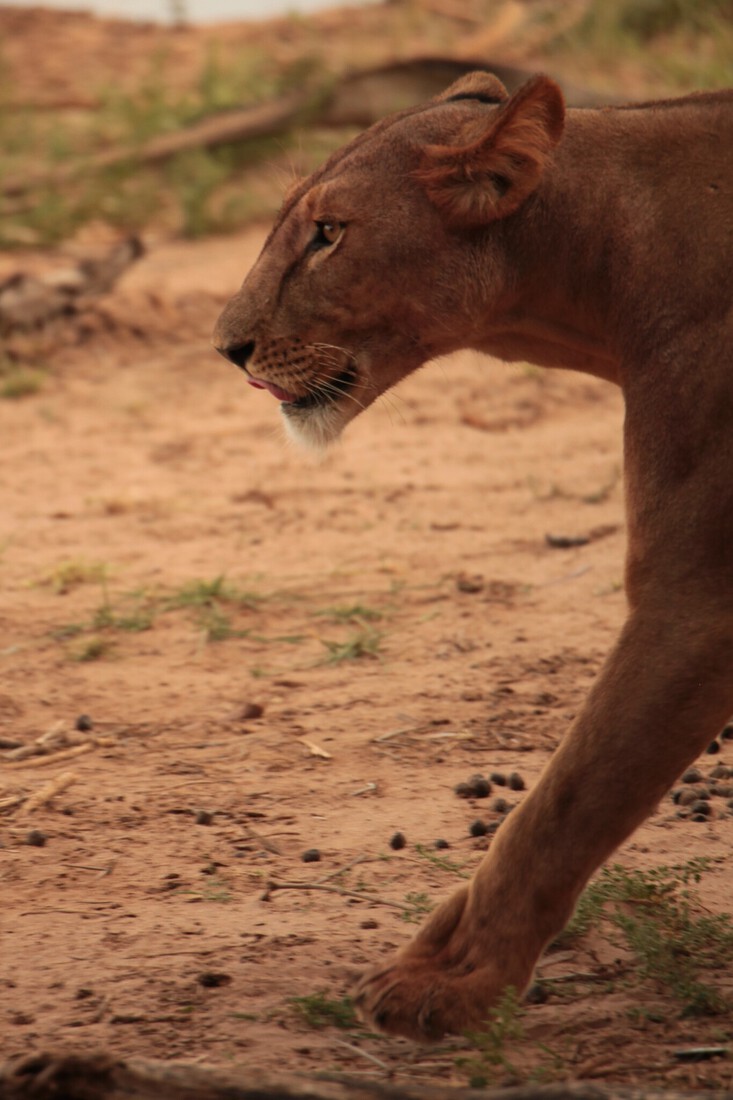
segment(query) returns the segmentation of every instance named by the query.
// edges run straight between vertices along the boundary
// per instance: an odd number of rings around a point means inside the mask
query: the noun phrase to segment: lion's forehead
[[[321,202],[335,195],[336,188],[344,195],[348,189],[363,190],[365,195],[370,194],[376,179],[382,186],[395,181],[394,172],[397,168],[403,172],[413,161],[417,163],[421,148],[432,143],[446,141],[456,132],[456,124],[470,121],[470,105],[466,103],[432,102],[382,120],[351,140],[333,154],[308,177],[294,182],[287,191],[275,229],[295,211],[301,207],[303,216]]]

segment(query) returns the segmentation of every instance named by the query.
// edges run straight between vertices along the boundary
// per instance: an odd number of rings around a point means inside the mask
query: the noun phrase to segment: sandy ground
[[[410,937],[421,914],[475,868],[490,840],[468,835],[476,818],[495,825],[523,793],[496,786],[487,800],[460,800],[453,788],[475,773],[519,773],[530,789],[584,698],[624,616],[620,395],[594,379],[496,363],[468,353],[427,367],[350,427],[343,442],[320,463],[285,445],[275,405],[212,352],[208,337],[219,310],[258,253],[264,228],[231,239],[157,245],[125,278],[76,344],[60,350],[40,393],[0,404],[2,454],[0,529],[0,873],[1,879],[0,1056],[62,1048],[303,1072],[326,1069],[370,1077],[466,1084],[476,1045],[462,1038],[422,1048],[313,1015],[347,997],[359,972]],[[733,1042],[728,1016],[687,1019],[661,984],[643,978],[619,940],[593,934],[544,958],[545,1002],[525,1006],[522,1038],[507,1041],[498,1065],[479,1068],[493,1082],[528,1075],[701,1088],[733,1084],[729,1061],[679,1062],[680,1048]],[[724,800],[713,797],[709,821],[681,820],[670,798],[617,855],[624,867],[648,869],[706,856],[711,862],[698,889],[710,913],[727,909],[733,880],[729,857],[733,826]],[[733,764],[733,746],[699,761],[704,778],[720,760]],[[389,845],[397,831],[407,840],[399,851]]]
[[[11,805],[0,824],[3,887],[2,1054],[59,1046],[300,1070],[335,1068],[376,1076],[387,1072],[354,1049],[376,1056],[392,1074],[465,1083],[463,1040],[423,1049],[349,1029],[311,1027],[291,999],[346,996],[358,971],[410,936],[419,909],[441,897],[477,863],[488,840],[468,836],[473,820],[500,821],[494,798],[521,798],[496,786],[488,801],[457,799],[453,786],[477,772],[519,772],[530,787],[580,704],[625,613],[620,585],[624,541],[619,441],[621,401],[614,389],[582,377],[504,366],[469,354],[429,366],[352,427],[343,443],[320,464],[287,447],[280,437],[276,402],[251,390],[209,347],[207,325],[257,252],[263,235],[255,231],[238,239],[159,247],[120,285],[106,335],[62,354],[54,377],[35,397],[0,404],[2,475],[2,797],[32,797],[59,775],[70,785],[37,809]],[[518,1060],[536,1064],[541,1042],[560,1052],[552,1075],[634,1080],[726,1081],[725,1065],[675,1068],[674,1049],[721,1032],[721,1020],[687,1022],[654,984],[629,993],[630,974],[607,943],[547,956],[540,975],[586,974],[587,984],[527,1009]],[[624,865],[650,867],[704,855],[717,860],[701,884],[708,906],[723,909],[730,889],[730,821],[718,800],[709,824],[678,820],[669,801],[619,854]],[[629,1021],[629,1006],[641,995],[646,1006],[664,1006],[663,1023]],[[54,755],[16,760],[14,748],[50,737]],[[166,337],[164,317],[191,327],[188,339]],[[546,536],[590,537],[582,547],[552,547]],[[339,884],[361,898],[299,887]],[[262,899],[270,880],[300,884]],[[397,830],[408,840],[400,852],[389,847]],[[301,859],[314,847],[320,862]]]

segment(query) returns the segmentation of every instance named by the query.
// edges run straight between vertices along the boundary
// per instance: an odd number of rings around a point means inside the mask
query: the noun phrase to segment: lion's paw
[[[457,892],[435,911],[412,943],[400,951],[385,965],[365,975],[356,990],[356,1007],[366,1021],[383,1031],[423,1041],[433,1041],[448,1033],[460,1033],[480,1026],[509,985],[522,991],[530,980],[533,963],[521,950],[497,950],[497,942],[509,943],[506,935],[487,938],[485,922],[476,919],[469,890],[465,888]]]
[[[362,978],[356,993],[356,1005],[362,1018],[377,1029],[423,1042],[437,1040],[447,1033],[460,1033],[480,1026],[492,1005],[498,1000],[502,987],[488,966],[468,973],[466,964],[453,968],[438,964],[432,966],[425,960],[419,965],[404,956],[397,956],[392,964],[374,971]]]

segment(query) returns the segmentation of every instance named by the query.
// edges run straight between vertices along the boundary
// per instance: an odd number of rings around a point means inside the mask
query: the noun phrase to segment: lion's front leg
[[[508,985],[524,991],[542,950],[570,918],[580,892],[593,872],[651,811],[678,776],[718,732],[733,708],[733,628],[722,638],[716,630],[697,631],[691,623],[659,615],[648,616],[633,614],[580,716],[530,794],[501,827],[470,885],[457,892],[432,915],[414,941],[361,981],[356,1000],[365,1019],[385,1031],[425,1040],[479,1026]]]

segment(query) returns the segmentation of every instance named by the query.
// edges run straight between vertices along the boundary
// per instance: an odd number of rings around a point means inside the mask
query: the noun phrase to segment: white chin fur
[[[306,449],[322,452],[338,439],[347,423],[352,417],[336,404],[304,410],[282,410],[282,416],[287,437],[297,445]]]

